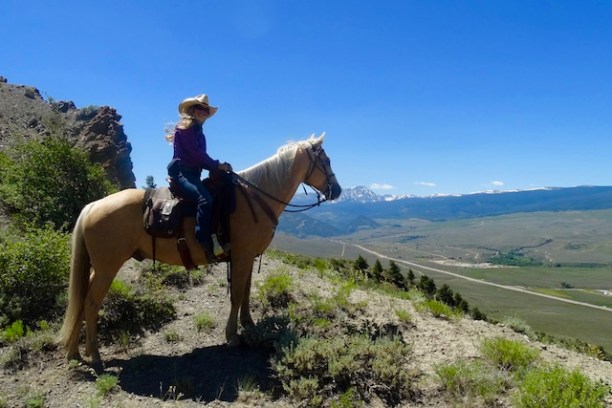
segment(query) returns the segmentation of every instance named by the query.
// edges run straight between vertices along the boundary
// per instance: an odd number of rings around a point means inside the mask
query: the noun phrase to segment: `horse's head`
[[[324,150],[322,146],[325,134],[324,132],[319,138],[312,138],[310,141],[310,147],[306,149],[310,160],[309,169],[304,180],[305,183],[323,193],[326,199],[333,200],[339,197],[342,190],[331,167],[331,162]]]

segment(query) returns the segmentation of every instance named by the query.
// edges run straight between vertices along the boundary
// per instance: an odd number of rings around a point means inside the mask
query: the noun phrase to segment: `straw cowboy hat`
[[[208,118],[212,117],[217,111],[219,107],[214,107],[209,104],[209,100],[207,94],[201,94],[194,97],[190,97],[183,100],[179,105],[178,109],[180,114],[188,114],[191,107],[195,105],[201,105],[205,107],[209,108],[210,114],[209,112]]]

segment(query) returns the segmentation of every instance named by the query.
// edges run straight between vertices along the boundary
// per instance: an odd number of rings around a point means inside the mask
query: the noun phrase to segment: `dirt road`
[[[599,306],[577,301],[557,297],[535,292],[522,288],[498,284],[478,279],[468,277],[463,275],[424,265],[395,258],[390,257],[357,244],[353,244],[354,247],[383,259],[393,260],[394,262],[403,264],[423,270],[428,270],[466,280],[479,284],[491,286],[503,289],[541,297],[557,301],[605,311],[612,312],[612,309],[604,306]]]

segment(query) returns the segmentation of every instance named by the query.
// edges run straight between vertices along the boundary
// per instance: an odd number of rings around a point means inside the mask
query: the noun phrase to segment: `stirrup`
[[[224,246],[221,246],[218,240],[218,238],[216,234],[212,234],[211,237],[213,245],[213,253],[216,258],[220,257],[222,255],[227,252]]]

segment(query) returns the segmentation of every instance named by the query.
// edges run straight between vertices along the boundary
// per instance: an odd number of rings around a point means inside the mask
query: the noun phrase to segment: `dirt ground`
[[[0,396],[8,407],[24,407],[28,395],[44,395],[45,407],[53,408],[60,407],[200,407],[204,405],[215,407],[294,407],[295,403],[282,397],[270,395],[274,383],[270,375],[269,362],[271,349],[243,346],[231,348],[225,345],[224,329],[229,310],[225,265],[216,265],[206,277],[203,285],[192,287],[177,294],[178,318],[156,333],[150,333],[128,348],[117,345],[102,345],[101,350],[106,372],[120,378],[117,389],[104,398],[96,397],[96,372],[85,364],[73,368],[65,359],[63,349],[29,357],[30,365],[18,371],[3,371],[0,375]],[[410,301],[392,298],[378,293],[356,290],[349,299],[354,302],[367,301],[366,311],[359,318],[383,324],[388,323],[401,325],[394,310],[401,309],[409,311],[412,316],[412,325],[401,330],[404,340],[413,346],[410,368],[422,372],[419,387],[423,394],[418,402],[407,403],[402,407],[443,407],[450,406],[433,380],[434,369],[437,364],[478,356],[480,343],[486,337],[503,336],[525,342],[541,350],[543,358],[571,369],[577,368],[593,379],[612,384],[612,364],[554,346],[534,342],[508,328],[466,318],[454,322],[438,319],[425,312],[417,312]],[[254,272],[254,288],[270,272],[282,267],[290,270],[300,290],[305,292],[334,293],[331,284],[318,278],[316,273],[303,273],[292,267],[283,266],[279,261],[264,258],[261,273]],[[214,317],[216,326],[208,332],[197,332],[193,317],[204,312]],[[136,279],[133,265],[127,265],[119,275],[126,282]],[[253,299],[253,316],[256,322],[262,317],[261,305]],[[167,333],[178,334],[178,341],[168,342]],[[499,401],[499,407],[511,406],[507,401]],[[379,401],[373,401],[371,406],[385,406]],[[0,353],[7,352],[7,348],[0,348]],[[612,400],[609,395],[607,401],[612,407]]]

